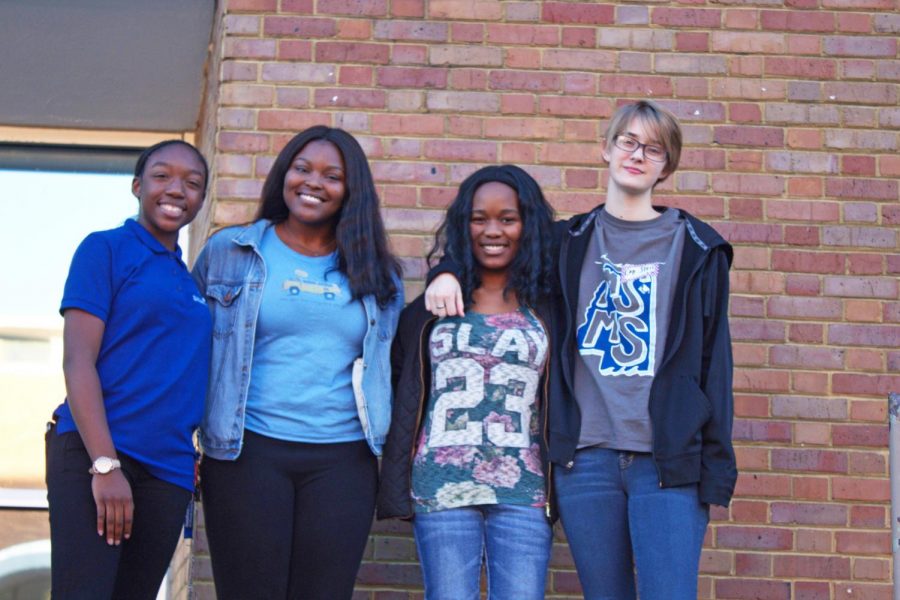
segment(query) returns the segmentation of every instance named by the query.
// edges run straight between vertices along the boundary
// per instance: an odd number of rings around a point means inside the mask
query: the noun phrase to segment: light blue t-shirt
[[[267,230],[260,245],[267,275],[258,317],[246,411],[245,427],[255,433],[282,440],[315,443],[347,442],[364,439],[352,390],[352,363],[361,353],[367,328],[365,311],[361,301],[352,299],[346,276],[334,269],[337,259],[336,253],[321,257],[308,257],[292,250],[278,238],[274,227]]]

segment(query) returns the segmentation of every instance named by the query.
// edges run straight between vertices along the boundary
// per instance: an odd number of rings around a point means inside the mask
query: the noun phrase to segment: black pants
[[[134,505],[134,517],[131,537],[117,546],[107,545],[105,537],[98,536],[96,528],[96,506],[91,488],[92,476],[88,472],[91,461],[78,433],[73,431],[58,436],[54,426],[46,434],[46,479],[50,512],[52,597],[56,600],[89,599],[155,599],[176,547],[191,493],[185,489],[152,476],[139,463],[124,455],[119,455],[123,472],[131,486]]]
[[[221,461],[205,456],[201,465],[201,485],[204,513],[217,596],[221,600],[339,600],[350,599],[373,517],[377,482],[377,462],[365,441],[345,443],[317,444],[280,441],[246,431],[242,451],[237,461]]]

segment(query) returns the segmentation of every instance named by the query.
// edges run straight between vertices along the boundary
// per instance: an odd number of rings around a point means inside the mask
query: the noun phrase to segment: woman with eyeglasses
[[[727,320],[731,247],[714,229],[682,210],[653,205],[653,189],[677,169],[683,136],[676,118],[653,102],[641,101],[620,107],[609,123],[602,155],[609,166],[606,202],[590,212],[557,224],[559,304],[566,325],[551,343],[563,374],[562,392],[548,399],[550,456],[555,497],[586,599],[666,598],[672,600],[695,600],[700,556],[710,504],[729,505],[738,473],[731,439],[733,407],[731,342]],[[462,313],[454,264],[446,259],[437,269],[443,272],[425,292],[429,307],[440,316]]]

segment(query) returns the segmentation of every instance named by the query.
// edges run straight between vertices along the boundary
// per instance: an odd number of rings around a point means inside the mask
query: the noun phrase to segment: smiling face
[[[288,220],[307,227],[335,227],[346,193],[344,160],[335,144],[325,140],[314,140],[305,145],[294,158],[284,178],[283,191],[284,201],[289,213]]]
[[[480,186],[473,195],[472,210],[469,225],[474,257],[483,271],[505,271],[516,256],[523,227],[517,192],[505,184],[498,182],[489,182]]]
[[[166,247],[174,250],[177,240],[178,231],[194,219],[202,206],[205,192],[205,167],[193,149],[181,144],[170,144],[160,148],[149,156],[140,177],[134,177],[132,184],[132,191],[139,201],[138,222]]]
[[[658,181],[667,175],[667,163],[649,160],[645,154],[645,148],[641,147],[631,152],[623,150],[614,144],[612,139],[608,139],[603,152],[603,157],[609,164],[609,173],[610,185],[631,196],[641,196],[651,191]],[[641,144],[645,144],[664,147],[661,141],[657,138],[656,131],[647,126],[642,119],[636,117],[617,135],[630,137]]]

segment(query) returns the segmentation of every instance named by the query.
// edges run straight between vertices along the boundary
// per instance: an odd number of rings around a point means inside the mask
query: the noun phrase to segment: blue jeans
[[[540,600],[544,598],[546,576],[552,542],[552,529],[541,508],[504,504],[464,507],[429,513],[417,513],[413,521],[415,539],[423,572],[426,600],[478,600],[480,596],[480,578],[483,558],[486,565],[488,600]]]
[[[636,598],[635,584],[642,600],[696,600],[699,560],[708,519],[708,505],[699,502],[697,484],[661,489],[656,468],[650,454],[626,452],[601,448],[587,448],[577,452],[572,469],[557,468],[553,472],[559,511],[586,600],[626,600]]]

